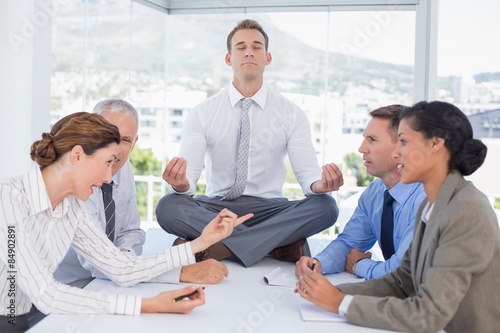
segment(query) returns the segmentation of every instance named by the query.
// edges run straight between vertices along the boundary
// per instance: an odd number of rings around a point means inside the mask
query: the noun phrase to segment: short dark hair
[[[400,115],[405,107],[404,105],[394,104],[392,105],[384,106],[376,109],[370,112],[370,117],[390,120],[390,123],[388,127],[388,131],[392,138],[392,141],[395,142],[397,141],[397,136],[400,119]]]
[[[457,107],[449,103],[438,101],[429,102],[423,101],[408,108],[405,108],[401,114],[400,119],[407,119],[412,129],[421,133],[427,139],[436,137],[445,139],[445,146],[449,151],[451,156],[449,162],[449,171],[458,170],[461,174],[466,176],[471,174],[477,170],[483,163],[487,152],[487,147],[479,140],[473,138],[473,129],[466,115]]]
[[[231,52],[231,41],[235,33],[240,30],[249,29],[254,29],[259,31],[264,36],[265,42],[265,49],[267,53],[269,43],[269,39],[267,34],[266,33],[263,28],[257,21],[249,19],[244,19],[246,20],[239,21],[237,24],[229,34],[227,37],[227,49],[230,54]]]

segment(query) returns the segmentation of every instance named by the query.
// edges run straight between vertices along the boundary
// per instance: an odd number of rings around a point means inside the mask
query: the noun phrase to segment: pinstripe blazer
[[[465,180],[457,171],[449,173],[439,192],[428,222],[421,222],[422,211],[428,201],[424,200],[420,207],[415,225],[414,238],[399,267],[393,272],[379,279],[368,281],[358,284],[346,284],[338,286],[341,291],[347,294],[355,295],[348,309],[347,321],[359,325],[408,332],[436,332],[444,328],[446,332],[500,332],[500,326],[500,232],[496,215],[486,197],[470,182]]]

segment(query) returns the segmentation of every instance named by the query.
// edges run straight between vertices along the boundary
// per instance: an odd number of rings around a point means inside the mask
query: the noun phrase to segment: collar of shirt
[[[60,217],[68,213],[69,205],[67,198],[65,198],[56,206],[54,210],[51,209],[51,204],[40,168],[38,165],[32,168],[23,178],[23,186],[28,198],[30,198],[29,202],[30,208],[30,216],[36,215],[43,211],[49,211],[53,217]]]
[[[118,186],[121,180],[120,174],[120,170],[118,170],[117,173],[112,176],[112,181],[113,191]],[[125,164],[129,163],[130,162],[126,162]],[[123,168],[125,165],[121,167]]]
[[[430,204],[430,202],[428,201],[425,206],[422,213],[421,218],[424,223],[428,224],[430,220],[431,215],[433,210],[434,204]]]
[[[264,109],[266,104],[268,88],[264,85],[262,85],[260,89],[251,97],[250,98],[262,109]],[[230,84],[228,88],[228,94],[230,101],[231,106],[234,107],[242,98],[246,98],[234,87],[234,84]]]
[[[420,185],[417,183],[412,184],[412,186],[407,186],[409,185],[405,184],[400,181],[394,186],[390,189],[389,188],[389,192],[394,199],[401,205],[403,205],[410,196],[410,195],[415,188],[416,187]]]

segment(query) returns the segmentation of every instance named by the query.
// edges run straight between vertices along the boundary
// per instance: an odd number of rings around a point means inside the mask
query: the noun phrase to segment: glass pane
[[[466,113],[475,113],[500,107],[500,50],[497,45],[500,40],[500,22],[497,17],[500,10],[500,2],[493,0],[478,0],[473,7],[469,1],[461,0],[441,0],[439,11],[438,60],[438,98],[444,100],[455,103]]]
[[[55,10],[53,15],[52,36],[52,63],[51,86],[51,126],[63,116],[70,113],[83,110],[82,94],[84,82],[83,72],[85,67],[85,56],[84,52],[85,46],[84,39],[86,32],[85,18],[86,6],[84,2],[76,1],[72,1],[60,6]]]
[[[294,38],[295,43],[286,44],[281,43],[277,51],[284,60],[279,66],[275,56],[274,64],[275,76],[278,83],[274,86],[280,91],[294,93],[293,98],[308,114],[312,125],[313,141],[319,154],[320,163],[333,162],[341,162],[348,153],[357,153],[365,125],[369,120],[369,111],[388,104],[412,104],[415,31],[415,12],[387,10],[388,11],[361,11],[351,12],[343,11],[327,13],[289,13],[271,14],[274,23],[290,38]],[[350,185],[356,185],[357,179],[351,179]],[[279,77],[288,79],[279,81]]]
[[[227,35],[240,19],[253,18],[263,25],[270,38],[269,50],[274,58],[266,70],[265,81],[269,88],[283,94],[301,107],[308,115],[319,163],[333,162],[344,164],[343,159],[349,152],[356,154],[369,111],[380,106],[395,103],[409,104],[412,99],[415,13],[391,11],[251,13],[247,15],[226,13],[182,15],[168,15],[132,1],[75,1],[61,6],[54,19],[53,38],[52,111],[56,120],[64,114],[83,110],[91,110],[97,101],[105,98],[116,97],[127,99],[139,110],[141,119],[138,148],[147,149],[147,159],[152,156],[163,164],[161,170],[167,161],[178,153],[183,123],[189,109],[230,84],[232,77],[231,68],[224,63]],[[294,191],[293,184],[287,194],[291,199],[302,195],[301,189]],[[296,183],[291,169],[286,182]],[[351,185],[357,185],[356,177],[351,177]]]
[[[342,158],[350,152],[357,152],[365,126],[370,119],[368,112],[379,107],[391,104],[412,104],[415,31],[415,12],[387,11],[373,12],[332,12],[330,18],[330,42],[332,54],[329,60],[328,73],[328,117],[330,121],[325,121],[326,160]],[[341,120],[342,128],[338,127]]]
[[[496,209],[500,207],[500,191],[498,187],[498,181],[492,181],[492,175],[496,174],[500,160],[500,61],[500,50],[497,45],[500,40],[500,22],[497,17],[500,10],[500,2],[493,0],[476,0],[473,5],[470,1],[462,0],[441,0],[439,11],[438,62],[438,99],[453,103],[468,115],[476,138],[482,139],[489,148],[485,162],[474,174],[469,177],[477,187],[489,196],[493,205],[497,201]]]

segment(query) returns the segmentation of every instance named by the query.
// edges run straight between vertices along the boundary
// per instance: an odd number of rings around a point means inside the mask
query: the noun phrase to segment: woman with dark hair
[[[31,147],[31,157],[38,165],[23,176],[0,181],[0,291],[0,332],[24,332],[28,327],[26,316],[33,304],[43,313],[114,314],[137,315],[141,312],[171,312],[186,313],[205,302],[202,287],[189,286],[179,290],[165,292],[151,298],[91,292],[68,286],[55,281],[52,274],[71,246],[88,261],[121,286],[129,286],[156,276],[172,268],[195,263],[194,253],[201,251],[230,235],[234,227],[252,216],[252,213],[239,218],[227,209],[222,210],[207,226],[197,239],[169,249],[150,257],[137,257],[119,250],[92,221],[82,201],[87,200],[95,187],[111,181],[112,168],[117,158],[120,135],[117,127],[109,123],[101,115],[79,112],[67,116],[56,123],[49,133],[42,133],[42,139],[34,142]],[[195,291],[199,292],[180,302],[173,302],[175,298]]]
[[[413,240],[400,265],[395,271],[379,279],[367,281],[357,284],[345,284],[334,287],[318,272],[306,271],[299,280],[296,291],[304,298],[327,310],[344,315],[349,322],[363,326],[409,332],[436,332],[443,329],[447,332],[498,332],[500,325],[500,290],[497,285],[500,274],[500,235],[497,217],[485,195],[462,177],[471,174],[480,167],[485,159],[487,148],[481,141],[474,139],[471,126],[466,116],[456,107],[446,102],[419,102],[402,113],[398,133],[399,143],[393,154],[397,162],[403,183],[422,182],[428,198],[421,204],[416,220]]]

